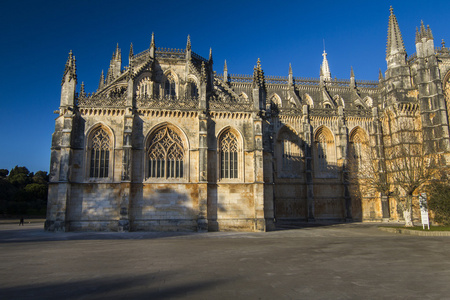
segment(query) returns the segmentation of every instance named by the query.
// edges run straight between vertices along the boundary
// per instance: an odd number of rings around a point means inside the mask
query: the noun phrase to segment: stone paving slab
[[[0,223],[0,299],[349,299],[450,299],[450,242],[448,237],[424,237],[400,235],[377,230],[378,225],[366,224],[344,224],[309,227],[264,233],[258,232],[172,233],[137,232],[126,233],[104,232],[83,232],[55,233],[42,231],[43,223],[22,226]]]

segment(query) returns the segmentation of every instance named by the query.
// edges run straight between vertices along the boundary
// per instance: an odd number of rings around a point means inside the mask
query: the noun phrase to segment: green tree
[[[450,225],[450,184],[446,181],[439,181],[431,183],[428,189],[428,208],[434,212],[434,220],[438,223],[445,225]]]

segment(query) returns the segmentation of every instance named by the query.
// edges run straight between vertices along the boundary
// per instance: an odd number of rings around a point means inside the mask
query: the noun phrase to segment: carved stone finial
[[[441,44],[442,48],[445,48],[445,43],[444,39],[442,39]]]

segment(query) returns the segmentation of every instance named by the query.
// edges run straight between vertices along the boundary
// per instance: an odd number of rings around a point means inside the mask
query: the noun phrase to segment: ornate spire
[[[350,77],[353,78],[355,77],[352,65],[351,68],[351,72]]]
[[[80,87],[80,91],[79,95],[82,99],[83,98],[86,96],[85,90],[85,87],[84,82],[82,82]]]
[[[119,44],[117,43],[115,54],[115,59],[117,60],[121,60],[121,51],[119,47]]]
[[[388,29],[387,46],[386,53],[386,57],[399,53],[406,53],[403,41],[397,20],[395,14],[394,16],[392,5],[390,8],[390,12]]]
[[[150,47],[155,47],[155,45],[154,32],[152,32],[151,42]]]
[[[133,45],[131,42],[130,46],[129,57],[130,59],[134,57],[133,49]]]
[[[258,57],[257,64],[254,68],[253,81],[254,86],[264,87],[265,85],[265,80],[264,73],[261,67],[261,63],[259,58]]]
[[[226,59],[224,62],[224,71],[228,71],[227,66]]]
[[[381,69],[379,69],[379,80],[380,82],[384,79],[383,76]]]
[[[77,77],[76,72],[76,61],[75,57],[72,52],[72,50],[70,50],[68,58],[65,65],[65,69],[62,81],[61,85],[62,84],[63,84],[65,80],[65,77],[68,76],[69,81],[73,79],[76,81]]]
[[[292,70],[291,63],[289,63],[289,74],[292,75],[293,74]]]
[[[441,44],[442,48],[447,48],[445,47],[445,43],[444,39],[442,39]]]
[[[424,38],[427,40],[433,40],[433,37],[432,32],[428,24],[426,28],[425,27],[422,19],[421,23],[420,30],[416,27],[416,43],[421,42]]]
[[[105,83],[104,70],[102,70],[100,78],[98,90],[101,90],[104,86]]]
[[[212,48],[210,48],[209,54],[209,58],[208,62],[212,64],[213,63],[212,52]]]
[[[331,81],[331,74],[327,58],[327,54],[325,50],[324,51],[322,55],[323,56],[322,69],[321,67],[322,74],[325,80]]]
[[[431,29],[430,28],[428,24],[427,26],[427,37],[428,39],[432,39],[432,40],[434,39],[432,33]]]
[[[201,70],[201,81],[206,81],[206,72],[205,65],[204,61],[202,61]]]
[[[188,35],[187,38],[187,43],[186,48],[187,50],[191,50],[191,46],[190,35]]]

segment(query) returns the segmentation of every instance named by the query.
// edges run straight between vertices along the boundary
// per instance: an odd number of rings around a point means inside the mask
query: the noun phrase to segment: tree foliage
[[[447,182],[433,182],[428,188],[428,208],[434,212],[434,219],[436,222],[447,226],[450,225],[450,184]]]
[[[39,171],[35,173],[31,172],[25,167],[16,166],[10,171],[3,169],[0,170],[0,214],[5,216],[6,215],[45,215],[47,200],[49,175],[44,171]]]

